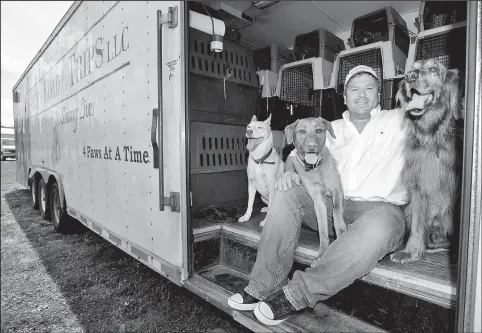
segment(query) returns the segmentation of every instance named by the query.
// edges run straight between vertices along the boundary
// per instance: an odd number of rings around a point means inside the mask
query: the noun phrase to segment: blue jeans
[[[256,261],[250,275],[250,280],[245,292],[261,300],[283,288],[286,297],[297,310],[307,307],[314,307],[317,302],[330,297],[370,272],[385,255],[396,250],[402,245],[405,231],[405,221],[401,208],[393,204],[382,202],[365,202],[344,200],[344,218],[348,228],[341,236],[331,243],[321,257],[319,264],[304,271],[295,271],[292,279],[288,282],[288,275],[292,267],[295,250],[298,244],[302,224],[317,231],[317,223],[312,199],[304,187],[294,185],[287,192],[275,190],[258,248]],[[327,199],[328,219],[332,225],[332,204]]]

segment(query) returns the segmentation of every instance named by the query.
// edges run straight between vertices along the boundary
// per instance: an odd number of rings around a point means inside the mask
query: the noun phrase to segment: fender
[[[40,173],[43,179],[49,181],[48,180],[51,175],[54,176],[57,181],[62,208],[66,209],[65,200],[65,194],[63,188],[62,179],[60,175],[60,174],[55,171],[42,167],[33,166],[30,171],[28,177],[29,181],[30,181],[35,173]]]

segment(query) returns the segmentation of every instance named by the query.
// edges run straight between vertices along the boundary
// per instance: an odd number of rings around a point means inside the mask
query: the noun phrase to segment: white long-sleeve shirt
[[[384,201],[399,205],[407,203],[406,191],[401,182],[401,173],[404,165],[403,150],[405,134],[404,115],[402,111],[396,110],[380,110],[379,106],[371,111],[371,118],[360,134],[351,121],[349,111],[344,111],[342,119],[331,122],[337,139],[327,134],[326,145],[337,162],[337,167],[341,176],[342,184],[345,198],[356,201]],[[296,148],[290,155],[295,156]]]

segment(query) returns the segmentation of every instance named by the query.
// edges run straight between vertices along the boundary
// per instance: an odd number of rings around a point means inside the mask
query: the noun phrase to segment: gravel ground
[[[50,222],[43,220],[36,211],[31,208],[29,190],[13,181],[15,177],[15,161],[1,162],[1,332],[193,332],[249,332],[246,328],[240,325],[229,316],[185,289],[177,286],[132,258],[77,222],[67,234],[55,233]]]

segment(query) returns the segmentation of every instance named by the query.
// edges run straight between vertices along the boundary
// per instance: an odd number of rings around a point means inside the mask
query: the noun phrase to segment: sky
[[[1,48],[1,125],[4,126],[13,126],[13,108],[12,89],[31,61],[43,45],[74,1],[1,1]]]

